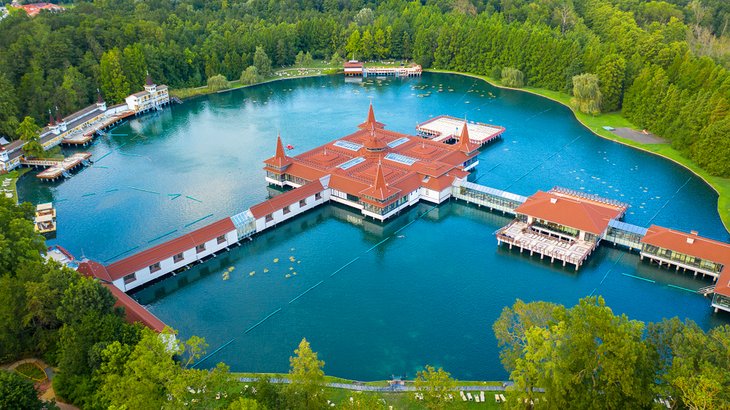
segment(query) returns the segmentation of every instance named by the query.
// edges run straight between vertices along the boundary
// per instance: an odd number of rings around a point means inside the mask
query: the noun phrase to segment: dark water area
[[[133,296],[184,337],[196,334],[207,338],[211,351],[229,343],[201,366],[212,366],[222,360],[238,371],[287,371],[289,355],[304,336],[325,361],[327,374],[363,380],[382,379],[401,374],[413,375],[424,363],[442,366],[460,379],[505,379],[491,326],[503,307],[520,300],[546,300],[573,306],[584,295],[602,295],[614,311],[638,320],[655,321],[674,316],[693,319],[704,328],[730,322],[730,316],[712,312],[707,298],[668,285],[696,290],[711,282],[649,265],[630,253],[603,244],[579,272],[498,247],[492,232],[509,222],[509,218],[453,201],[437,208],[423,203],[385,224],[363,221],[359,215],[338,206],[326,206],[301,216],[216,259],[136,292]],[[368,80],[362,83],[345,83],[340,76],[282,81],[196,99],[121,125],[88,149],[97,163],[64,182],[49,184],[27,175],[17,184],[21,198],[35,203],[54,200],[58,213],[58,243],[75,253],[104,263],[246,209],[268,196],[261,162],[273,154],[277,131],[295,155],[349,133],[365,118],[369,101],[373,101],[377,119],[393,130],[413,134],[416,123],[443,114],[505,126],[504,139],[484,148],[474,179],[485,185],[524,195],[558,185],[631,203],[625,221],[639,225],[659,224],[725,241],[730,239],[716,212],[717,194],[697,177],[669,161],[597,137],[580,125],[566,107],[531,94],[497,89],[480,80],[461,76],[427,73],[419,79]],[[221,274],[234,266],[228,281]],[[651,279],[653,284],[624,274]]]

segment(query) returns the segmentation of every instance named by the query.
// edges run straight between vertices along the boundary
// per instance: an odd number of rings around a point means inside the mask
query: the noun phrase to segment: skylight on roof
[[[340,169],[346,170],[352,167],[365,161],[365,158],[361,157],[358,157],[351,159],[340,165],[339,166]]]
[[[339,140],[335,142],[332,145],[342,148],[353,151],[357,151],[362,148],[362,145],[352,142],[343,140]]]
[[[419,160],[404,155],[392,153],[389,153],[383,158],[406,165],[410,166]]]
[[[390,143],[386,144],[391,148],[394,148],[404,143],[409,141],[409,138],[405,137],[402,137],[398,139],[390,142]]]

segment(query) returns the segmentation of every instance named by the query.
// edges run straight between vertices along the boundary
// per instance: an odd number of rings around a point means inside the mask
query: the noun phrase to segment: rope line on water
[[[289,301],[289,304],[293,303],[295,301],[310,291],[318,286],[323,283],[323,280],[320,280],[318,283],[313,286],[309,288],[293,299]]]
[[[271,317],[282,310],[282,308],[278,308],[263,319],[247,329],[244,333],[245,334],[249,333],[249,332],[263,323]]]
[[[651,225],[652,222],[659,214],[684,187],[690,182],[691,178],[690,176],[685,182],[685,183],[678,188],[672,196],[668,199],[667,200],[662,207],[657,210],[657,211],[648,222],[647,225]]]

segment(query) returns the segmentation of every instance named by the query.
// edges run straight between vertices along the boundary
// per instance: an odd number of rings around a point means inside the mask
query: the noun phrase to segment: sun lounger
[[[473,401],[473,397],[471,393],[469,392],[466,393],[466,394],[468,398],[469,401]]]
[[[506,402],[506,399],[504,395],[503,394],[499,394],[500,398],[501,398],[502,402]]]
[[[495,402],[500,403],[501,403],[501,398],[500,400],[499,394],[495,394],[494,396],[495,398]]]
[[[465,395],[463,391],[460,391],[460,394],[463,401],[467,401],[466,395]]]

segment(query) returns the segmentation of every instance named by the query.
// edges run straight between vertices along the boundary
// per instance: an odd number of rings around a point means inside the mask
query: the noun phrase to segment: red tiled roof
[[[466,121],[465,121],[460,134],[459,139],[459,150],[463,152],[468,154],[473,152],[478,149],[478,145],[471,143],[469,136],[468,129]]]
[[[324,188],[320,181],[317,180],[278,195],[268,200],[251,207],[250,210],[256,220],[281,209],[288,205],[294,204],[301,200],[309,197],[317,193],[321,193],[324,189]]]
[[[687,233],[662,227],[655,225],[651,225],[648,229],[646,234],[640,242],[671,250],[710,261],[722,264],[723,268],[716,283],[715,292],[730,297],[730,244],[713,240],[708,238],[702,237],[695,233]]]
[[[86,276],[96,278],[103,281],[107,282],[111,282],[113,281],[108,272],[105,266],[97,262],[89,260],[84,262],[80,263],[77,270],[82,274]]]
[[[357,126],[362,129],[381,128],[382,130],[385,126],[382,122],[377,122],[375,118],[374,111],[372,103],[370,103],[367,117],[365,122]]]
[[[399,192],[399,189],[391,187],[390,185],[386,183],[381,163],[378,163],[374,182],[373,186],[366,189],[361,192],[363,194],[377,199],[382,201],[386,199]]]
[[[115,306],[124,308],[126,320],[130,323],[134,323],[138,322],[155,331],[160,332],[165,328],[165,324],[153,314],[146,309],[125,293],[112,284],[103,283],[117,299]]]
[[[276,147],[275,156],[264,161],[268,165],[278,168],[283,168],[291,163],[291,158],[287,157],[284,150],[280,135],[277,135],[277,143]]]
[[[106,269],[111,279],[116,280],[160,261],[171,257],[177,254],[193,248],[236,229],[230,218],[225,218],[209,225],[143,251],[108,265]]]
[[[730,264],[730,244],[712,240],[693,233],[687,233],[666,228],[655,225],[651,225],[648,229],[646,234],[640,242],[672,250],[714,262]]]
[[[347,68],[361,68],[365,65],[361,62],[357,61],[348,61],[344,63],[344,67]]]
[[[582,199],[577,197],[570,197],[549,192],[538,191],[525,202],[515,209],[516,213],[528,215],[598,235],[602,234],[607,228],[609,220],[619,217],[624,212],[616,207]]]

